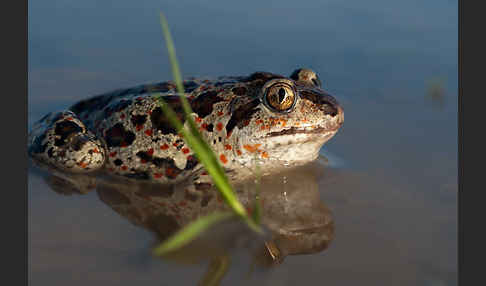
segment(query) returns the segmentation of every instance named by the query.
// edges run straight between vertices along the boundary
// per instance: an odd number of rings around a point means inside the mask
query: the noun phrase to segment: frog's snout
[[[325,115],[329,115],[334,118],[336,119],[336,123],[340,126],[343,124],[344,120],[344,113],[343,109],[336,99],[332,96],[328,94],[322,94],[320,102],[322,106],[321,108]]]

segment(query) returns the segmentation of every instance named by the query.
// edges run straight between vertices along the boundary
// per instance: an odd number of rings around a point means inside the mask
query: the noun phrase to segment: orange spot
[[[258,125],[263,123],[263,120],[259,119],[254,122]]]
[[[267,152],[264,151],[261,155],[263,159],[264,157],[265,159],[269,157]]]
[[[242,153],[239,149],[236,151],[238,156],[242,155]]]
[[[182,148],[182,152],[185,154],[189,153],[191,151],[187,148]]]
[[[67,119],[66,117],[66,120],[71,121],[74,119],[72,117],[68,117]]]
[[[245,120],[244,122],[244,126],[245,126],[249,125],[250,121],[249,120]]]
[[[143,129],[143,125],[136,125],[136,131],[139,131]]]
[[[220,161],[224,164],[226,164],[228,160],[227,159],[225,155],[223,154],[221,154],[220,157]]]
[[[160,146],[160,149],[162,150],[166,150],[170,147],[166,144],[164,144]]]
[[[157,178],[161,178],[163,175],[164,174],[158,173],[154,173],[154,177]]]
[[[145,132],[146,135],[148,136],[152,136],[152,129],[147,129]]]
[[[125,169],[126,171],[128,167],[124,165],[120,168],[125,171]]]
[[[203,120],[199,117],[196,117],[195,120],[198,124],[199,123]]]
[[[217,114],[218,116],[222,116],[224,113],[220,111],[218,111]]]
[[[147,153],[148,155],[152,156],[154,152],[154,149],[152,148],[148,150]]]
[[[248,152],[253,153],[258,150],[258,147],[262,145],[260,144],[249,145],[251,144],[247,145],[242,146],[248,151]]]
[[[209,126],[205,123],[204,122],[201,126],[202,129],[207,130],[207,126]]]
[[[265,130],[266,126],[264,125],[263,124],[260,128],[261,130]]]
[[[99,150],[96,148],[92,150],[94,153],[99,153]]]
[[[220,131],[223,129],[223,125],[220,121],[216,126],[216,128],[219,132]]]
[[[82,168],[86,168],[88,164],[84,162],[81,162],[77,164]]]
[[[117,153],[118,152],[112,152],[108,155],[111,157],[115,157]]]
[[[232,150],[232,146],[228,144],[227,144],[224,146],[225,150]]]
[[[178,145],[177,141],[176,143],[175,141],[172,145],[175,147],[179,146]]]

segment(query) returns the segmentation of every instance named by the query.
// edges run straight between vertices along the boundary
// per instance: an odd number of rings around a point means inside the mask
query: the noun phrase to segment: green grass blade
[[[179,249],[193,240],[200,234],[216,223],[220,222],[233,216],[233,214],[228,212],[215,212],[205,216],[199,218],[186,226],[174,235],[153,250],[153,254],[160,256],[172,251]]]
[[[226,203],[233,209],[236,214],[245,220],[249,227],[258,232],[261,232],[261,228],[249,217],[244,207],[238,200],[228,180],[224,171],[212,150],[199,133],[195,122],[191,115],[193,112],[188,101],[184,95],[184,90],[181,73],[178,65],[174,46],[166,18],[161,12],[160,15],[160,21],[164,35],[171,65],[174,78],[181,101],[186,117],[186,121],[189,126],[189,131],[183,127],[182,123],[178,119],[176,115],[167,104],[163,101],[162,97],[159,97],[162,109],[170,121],[184,137],[186,142],[212,178],[214,183],[220,192]]]

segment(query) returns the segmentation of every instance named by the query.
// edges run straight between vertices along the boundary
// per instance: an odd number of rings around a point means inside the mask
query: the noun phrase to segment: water
[[[313,170],[320,174],[312,181],[321,205],[330,210],[334,227],[332,240],[326,248],[312,254],[288,256],[279,264],[269,268],[254,262],[260,241],[231,226],[228,233],[254,244],[224,248],[212,257],[196,246],[175,258],[163,260],[151,256],[150,251],[157,241],[157,235],[118,213],[94,191],[81,195],[61,195],[51,190],[41,178],[32,172],[29,177],[29,282],[33,285],[134,285],[194,285],[208,274],[210,264],[219,265],[230,262],[222,285],[294,285],[301,282],[310,285],[457,285],[457,1],[449,1],[338,1],[247,1],[229,4],[225,1],[144,1],[143,5],[132,1],[55,1],[29,2],[29,125],[49,111],[63,108],[89,95],[145,82],[170,79],[170,71],[158,19],[158,11],[163,11],[169,19],[183,73],[188,76],[245,75],[259,69],[289,75],[297,67],[309,67],[317,71],[327,89],[338,98],[345,110],[345,124],[338,133],[321,151],[328,157],[328,166],[314,165]],[[430,82],[439,77],[443,83],[440,100],[429,95]],[[292,184],[292,175],[285,175],[287,184]],[[211,236],[199,244],[208,247]],[[298,206],[288,204],[287,208],[299,210]]]

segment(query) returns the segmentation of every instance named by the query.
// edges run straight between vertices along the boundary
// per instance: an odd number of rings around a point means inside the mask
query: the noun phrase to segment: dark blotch
[[[116,159],[113,163],[117,166],[119,166],[123,164],[123,161],[119,159]]]
[[[132,115],[130,121],[131,119],[132,124],[135,126],[139,125],[143,125],[146,121],[147,119],[147,115]]]
[[[173,134],[177,134],[177,132],[165,115],[160,107],[156,107],[152,112],[150,116],[151,121],[153,126],[158,130],[160,130],[163,134],[167,134],[171,133]],[[168,105],[173,109],[180,121],[184,124],[185,119],[182,107],[180,100],[178,96],[167,96],[163,98]]]
[[[188,81],[183,83],[184,89],[184,91],[188,93],[191,92],[199,87],[199,86],[196,82],[192,81]]]
[[[301,98],[307,99],[317,105],[324,113],[332,116],[336,116],[338,112],[338,108],[337,110],[338,105],[337,101],[331,96],[327,94],[321,94],[317,93],[307,90],[301,90],[300,93]]]
[[[194,169],[195,165],[196,167],[199,162],[198,159],[194,156],[191,155],[187,157],[187,162],[185,167],[184,170],[190,170]]]
[[[102,109],[109,104],[111,100],[115,98],[117,96],[113,93],[109,93],[111,94],[106,94],[95,96],[85,100],[79,102],[69,108],[73,112],[78,115],[83,112],[98,110]]]
[[[253,114],[259,110],[260,109],[256,108],[260,103],[260,99],[254,99],[254,100],[247,104],[241,106],[234,111],[231,117],[226,126],[226,130],[228,134],[230,132],[235,128],[233,127],[238,126],[240,129],[244,127],[244,122],[245,120],[249,120]]]
[[[81,149],[89,140],[86,136],[80,135],[82,136],[76,136],[73,138],[71,143],[73,150],[77,151],[81,150]]]
[[[218,94],[216,91],[212,90],[203,93],[191,101],[191,107],[194,112],[197,113],[200,118],[203,118],[212,113],[213,109],[213,105],[216,103],[224,100],[216,94]]]
[[[108,147],[113,147],[128,146],[132,144],[135,139],[135,134],[129,130],[125,130],[122,123],[118,123],[106,131],[105,138]]]
[[[290,78],[296,81],[300,80],[299,79],[299,74],[302,69],[296,69],[290,76]]]
[[[66,143],[65,140],[71,135],[75,133],[82,132],[82,128],[77,124],[71,121],[66,120],[56,123],[55,132],[56,135],[60,136],[60,138],[56,139],[54,145],[57,146],[62,146]]]
[[[255,72],[248,77],[243,79],[242,81],[245,82],[253,81],[258,80],[267,81],[278,78],[284,78],[283,76],[266,72]]]
[[[105,117],[109,117],[110,116],[114,113],[116,112],[120,112],[131,105],[132,104],[132,100],[126,100],[124,99],[108,106],[104,109],[104,113]]]
[[[247,92],[247,91],[246,87],[242,86],[238,87],[236,87],[232,89],[232,91],[235,95],[242,96],[246,94]]]
[[[141,88],[139,94],[144,93],[150,92],[154,93],[155,92],[159,92],[163,93],[175,88],[175,85],[167,82],[164,82],[156,84],[143,86],[142,90]]]
[[[150,155],[146,152],[144,151],[140,151],[136,153],[136,156],[143,160],[146,160],[144,161],[148,162],[152,161],[152,155]]]
[[[169,179],[173,179],[177,177],[180,173],[184,171],[184,170],[178,168],[175,164],[174,160],[169,158],[152,157],[151,156],[149,160],[146,161],[151,161],[154,165],[160,168],[164,168],[166,171],[166,175]],[[137,155],[138,157],[138,152]]]
[[[206,130],[209,132],[213,132],[214,125],[212,123],[208,125],[207,124]]]

